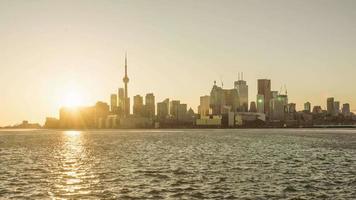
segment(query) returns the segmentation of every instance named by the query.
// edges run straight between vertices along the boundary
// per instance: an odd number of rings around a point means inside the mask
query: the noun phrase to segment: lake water
[[[356,130],[310,129],[285,129],[247,130],[132,130],[64,131],[42,130],[0,130],[0,199],[45,199],[52,198],[75,199],[356,199]]]

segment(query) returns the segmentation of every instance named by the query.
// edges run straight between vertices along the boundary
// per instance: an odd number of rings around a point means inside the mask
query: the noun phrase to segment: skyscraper
[[[332,115],[336,114],[335,113],[335,109],[334,105],[335,106],[334,102],[334,98],[332,97],[328,98],[327,99],[327,114]]]
[[[124,88],[119,88],[118,91],[118,114],[121,116],[123,116],[124,112],[123,114],[124,109],[125,99]]]
[[[170,100],[170,105],[169,109],[170,115],[171,115],[173,119],[178,120],[178,116],[180,101],[178,100],[172,100],[171,102]]]
[[[335,101],[334,104],[335,114],[339,114],[340,112],[340,102],[339,101]]]
[[[169,100],[168,98],[163,101],[164,102],[157,103],[157,116],[159,120],[163,120],[167,118],[169,114]]]
[[[155,97],[153,93],[148,93],[147,95],[146,93],[145,102],[145,116],[152,119],[155,117]]]
[[[123,79],[124,85],[124,108],[123,113],[124,111],[124,116],[126,117],[130,115],[130,99],[128,97],[128,85],[129,79],[127,73],[127,54],[125,54],[125,75]]]
[[[135,95],[137,96],[134,96],[133,101],[133,114],[136,116],[142,116],[143,112],[143,97],[139,95]]]
[[[264,96],[265,95],[259,94],[257,96],[257,112],[260,113],[265,113],[265,109],[264,111],[265,107]]]
[[[304,105],[304,112],[309,113],[311,112],[311,103],[310,102],[306,102]]]
[[[200,99],[199,111],[198,111],[200,115],[201,116],[205,116],[209,115],[210,107],[210,96],[208,95],[204,95],[206,96],[201,96]]]
[[[113,113],[117,113],[117,109],[118,105],[117,100],[117,95],[115,94],[111,94],[111,105],[110,103],[111,107],[111,112]]]
[[[253,100],[250,104],[250,108],[249,112],[257,112],[257,108],[255,100],[254,102]]]
[[[258,95],[263,95],[264,114],[265,112],[268,117],[270,109],[270,108],[271,90],[271,80],[265,79],[258,79]],[[258,102],[257,105],[258,107],[258,105],[263,102]],[[263,96],[258,96],[261,97]]]
[[[346,116],[349,116],[350,114],[350,104],[346,103],[344,104],[343,105],[342,110],[342,114]]]
[[[288,102],[288,96],[286,95],[278,95],[277,97],[270,100],[270,118],[274,120],[284,120],[285,118],[285,114],[287,110]],[[293,106],[295,107],[295,105]],[[295,110],[295,108],[293,109]]]
[[[248,110],[248,87],[247,82],[243,80],[243,74],[242,74],[240,75],[239,75],[238,79],[239,80],[234,82],[234,86],[238,93],[239,103],[238,110],[240,111],[247,112]]]

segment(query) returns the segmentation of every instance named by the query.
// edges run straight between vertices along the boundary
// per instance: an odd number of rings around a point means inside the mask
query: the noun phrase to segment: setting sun
[[[83,99],[81,95],[79,93],[75,92],[71,92],[67,94],[66,94],[63,99],[63,106],[72,107],[74,107],[79,106],[83,104]]]

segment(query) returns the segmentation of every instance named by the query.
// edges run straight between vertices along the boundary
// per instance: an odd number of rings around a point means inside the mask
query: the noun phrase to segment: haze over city
[[[51,1],[0,1],[0,44],[1,48],[0,61],[0,126],[17,123],[25,119],[43,123],[46,116],[58,116],[58,111],[61,106],[72,105],[92,105],[99,100],[109,102],[111,93],[121,87],[124,74],[124,55],[127,50],[130,81],[130,96],[151,92],[155,94],[157,102],[167,97],[181,100],[197,111],[200,96],[210,93],[214,80],[220,85],[223,80],[224,87],[231,88],[239,72],[244,72],[244,77],[249,86],[249,100],[256,100],[257,78],[267,78],[272,80],[272,87],[277,90],[281,87],[287,86],[290,101],[296,103],[299,110],[307,100],[326,109],[326,98],[332,96],[343,102],[349,102],[352,106],[356,105],[356,95],[353,82],[356,72],[355,38],[356,30],[354,23],[356,16],[354,11],[355,1],[326,1],[319,1],[146,1]]]

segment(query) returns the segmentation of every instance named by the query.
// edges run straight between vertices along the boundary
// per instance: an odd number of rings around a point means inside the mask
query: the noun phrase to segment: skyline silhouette
[[[59,108],[64,105],[93,105],[98,100],[109,102],[109,94],[116,90],[124,76],[121,63],[122,56],[126,50],[130,53],[130,97],[139,94],[154,93],[158,102],[168,97],[185,102],[196,111],[201,96],[209,93],[213,81],[224,82],[224,87],[232,89],[234,81],[238,79],[238,72],[244,72],[249,88],[249,99],[254,99],[257,92],[257,79],[266,78],[273,80],[272,87],[278,90],[286,84],[290,92],[289,96],[300,110],[306,101],[325,107],[327,97],[334,97],[343,102],[349,102],[355,112],[356,98],[353,86],[350,82],[355,74],[356,57],[354,52],[356,29],[353,22],[356,17],[353,11],[355,1],[340,1],[301,1],[295,2],[271,1],[267,3],[234,1],[226,1],[219,3],[214,1],[180,2],[118,2],[112,1],[87,3],[83,1],[70,2],[66,1],[53,3],[39,2],[0,1],[0,21],[2,25],[0,35],[0,43],[2,47],[0,82],[1,97],[0,106],[0,127],[26,120],[43,123],[45,116],[57,116]]]

